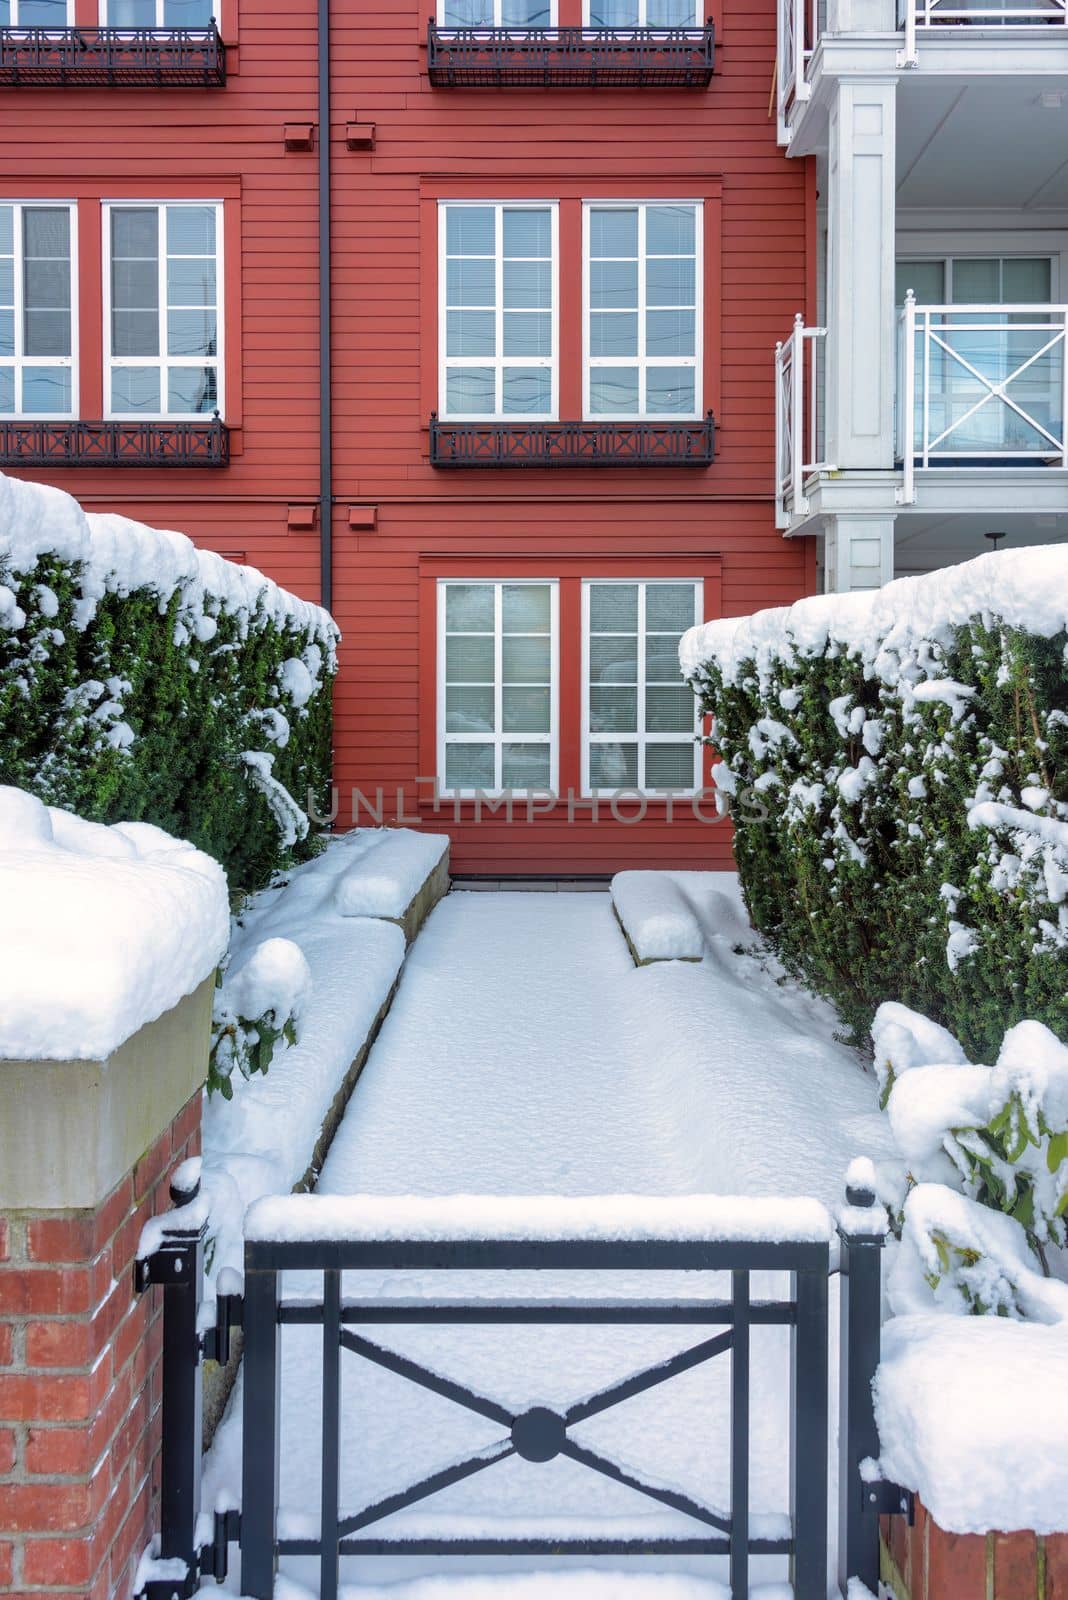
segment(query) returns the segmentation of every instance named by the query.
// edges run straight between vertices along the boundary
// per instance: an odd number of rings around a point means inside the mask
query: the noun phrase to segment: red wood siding
[[[402,814],[452,832],[456,868],[489,873],[606,872],[628,865],[723,865],[729,858],[728,830],[652,805],[641,824],[567,819],[565,809],[510,824],[420,805],[421,752],[433,747],[433,637],[420,639],[420,575],[488,557],[503,577],[533,557],[596,578],[616,559],[649,566],[676,555],[720,576],[705,599],[728,615],[789,601],[814,587],[812,543],[786,543],[773,527],[773,345],[806,306],[815,195],[810,172],[778,151],[769,103],[775,51],[774,0],[724,0],[716,7],[717,73],[709,90],[431,90],[424,46],[429,0],[335,0],[332,19],[335,611],[345,636],[336,701],[337,771],[344,822],[352,789],[400,791]],[[223,198],[227,202],[229,347],[234,356],[226,420],[238,423],[233,464],[223,472],[55,470],[50,477],[95,508],[113,507],[245,558],[304,595],[318,595],[318,533],[288,530],[288,506],[312,501],[318,492],[317,156],[283,151],[282,124],[315,119],[315,0],[241,0],[239,14],[224,14],[223,37],[238,41],[237,70],[218,91],[4,91],[0,157],[19,180],[11,194],[80,198],[83,206],[117,195]],[[440,198],[535,196],[566,203],[619,194],[638,200],[672,192],[712,207],[706,275],[706,392],[717,410],[717,460],[709,470],[433,470],[426,459],[437,364],[436,202]],[[581,328],[579,284],[561,282],[562,380]],[[373,150],[347,150],[344,125],[355,120],[377,126]],[[82,254],[82,291],[89,305],[99,296],[99,256]],[[376,527],[349,528],[349,506],[377,508]],[[562,740],[577,726],[578,706],[561,703]],[[578,21],[578,0],[561,0],[560,22]]]

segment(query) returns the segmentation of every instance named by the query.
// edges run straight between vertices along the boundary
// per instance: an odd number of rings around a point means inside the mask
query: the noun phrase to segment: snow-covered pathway
[[[733,949],[744,931],[733,882],[726,874],[707,900],[708,959],[634,969],[607,895],[454,893],[435,911],[409,957],[399,992],[332,1147],[319,1187],[322,1193],[661,1193],[812,1194],[834,1206],[849,1159],[888,1148],[873,1085],[855,1054],[833,1041],[834,1017],[824,1006],[774,981],[753,958]],[[496,1329],[380,1329],[374,1337],[518,1410],[540,1403],[560,1408],[695,1341],[684,1332],[653,1328]],[[561,1458],[541,1467],[514,1458],[381,1524],[382,1536],[532,1535],[673,1536],[694,1532],[687,1519]],[[498,1439],[500,1427],[349,1356],[344,1366],[342,1504],[350,1512]],[[672,1485],[721,1510],[728,1502],[728,1364],[718,1360],[574,1429],[575,1436],[651,1481]],[[281,1533],[318,1531],[319,1337],[313,1330],[287,1328],[284,1338]],[[787,1502],[787,1348],[784,1330],[761,1329],[755,1334],[752,1463],[754,1522],[778,1534]],[[360,1282],[361,1294],[471,1294],[474,1280],[410,1274],[402,1281]],[[412,1560],[369,1558],[343,1564],[343,1579],[359,1586],[412,1576]],[[236,1480],[239,1438],[233,1410],[214,1447],[208,1486]],[[658,1573],[722,1578],[721,1563],[659,1558]],[[597,1293],[601,1285],[514,1280],[507,1293]],[[782,1564],[756,1561],[754,1579],[782,1579]],[[605,1573],[590,1593],[604,1597],[627,1592]],[[314,1585],[313,1563],[293,1560],[285,1570]],[[515,1572],[513,1563],[465,1563],[464,1571]],[[425,1561],[419,1572],[442,1572],[442,1562]],[[710,1581],[694,1592],[720,1595]],[[651,1292],[631,1279],[629,1293]]]

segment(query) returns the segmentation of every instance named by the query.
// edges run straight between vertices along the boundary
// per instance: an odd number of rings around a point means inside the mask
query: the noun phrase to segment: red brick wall
[[[902,1517],[882,1518],[882,1568],[884,1581],[900,1600],[1068,1600],[1068,1534],[1042,1537],[1030,1532],[959,1535],[948,1533],[932,1520],[922,1503],[917,1502],[915,1525],[910,1528]]]
[[[169,1207],[167,1178],[174,1165],[200,1150],[200,1097],[198,1093],[95,1212],[18,1212],[0,1220],[0,1590],[19,1600],[51,1594],[95,1600],[128,1600],[138,1559],[157,1526],[162,1300],[157,1296],[134,1297],[132,1286],[133,1261],[143,1223]]]

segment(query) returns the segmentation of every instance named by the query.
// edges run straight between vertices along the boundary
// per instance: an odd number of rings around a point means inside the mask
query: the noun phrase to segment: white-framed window
[[[443,28],[500,27],[532,28],[556,26],[558,0],[438,0],[438,24]]]
[[[584,0],[584,24],[593,28],[615,28],[636,26],[662,28],[691,27],[701,26],[703,20],[700,0]]]
[[[76,334],[73,288],[75,252],[75,208],[68,203],[34,202],[0,203],[0,415],[53,418],[74,416],[76,388],[75,358]]]
[[[703,587],[701,580],[588,580],[583,581],[583,787],[586,794],[606,794],[634,789],[644,794],[692,793],[701,787],[701,746],[695,740],[699,729],[698,703],[692,691],[682,680],[677,651],[682,632],[702,619]]]
[[[113,202],[104,207],[106,398],[107,416],[119,418],[159,418],[203,415],[223,410],[222,377],[222,204],[204,202]]]
[[[179,28],[208,29],[219,16],[216,0],[100,0],[99,13],[101,26],[136,29],[147,28],[172,29]]]
[[[442,579],[438,585],[438,775],[441,792],[450,795],[479,792],[556,792],[558,777],[558,583],[554,580],[540,579]]]
[[[1054,300],[1055,262],[1050,255],[945,255],[899,258],[896,263],[897,304],[903,305],[907,289],[912,289],[919,304],[960,304],[963,310],[970,304],[1051,304]]]
[[[510,420],[525,417],[546,420],[557,417],[558,391],[558,206],[550,202],[442,202],[439,207],[439,308],[440,342],[439,410],[442,417],[452,419]]]
[[[584,405],[586,419],[657,420],[700,417],[702,408],[702,203],[657,201],[653,202],[587,202],[584,208]]]
[[[0,0],[0,26],[39,27],[54,29],[63,29],[73,24],[73,4],[67,0]]]

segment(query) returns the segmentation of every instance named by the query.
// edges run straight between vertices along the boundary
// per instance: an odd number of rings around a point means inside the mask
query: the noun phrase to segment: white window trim
[[[225,417],[225,339],[224,202],[213,199],[127,199],[105,201],[102,205],[104,396],[104,415],[107,420],[138,421],[170,421],[208,419],[213,413],[156,411],[120,412],[111,408],[112,374],[116,368],[158,366],[161,374],[160,392],[161,408],[166,395],[165,374],[168,366],[197,368],[215,362],[217,374],[217,409],[221,417]],[[162,214],[167,207],[183,205],[200,208],[213,207],[216,213],[216,313],[217,351],[215,357],[172,357],[167,355],[166,230]],[[114,209],[156,208],[160,213],[159,286],[160,352],[158,357],[113,357],[111,353],[112,328],[111,317],[111,214]]]
[[[942,264],[944,275],[944,291],[947,297],[943,303],[954,305],[958,303],[953,300],[952,271],[954,263],[973,260],[996,260],[1000,262],[1016,259],[1041,259],[1050,263],[1050,300],[1045,304],[1060,305],[1059,285],[1061,278],[1062,255],[1059,251],[1050,247],[1048,240],[1031,248],[1021,248],[1018,238],[1013,240],[1014,248],[1005,248],[997,242],[985,248],[961,248],[955,244],[942,248],[929,248],[903,249],[899,243],[895,253],[895,267],[904,261],[933,262]],[[960,302],[962,312],[967,310],[967,302]]]
[[[694,587],[694,615],[697,622],[704,618],[704,590],[702,578],[680,576],[640,578],[583,578],[582,583],[581,759],[582,797],[607,797],[621,792],[656,799],[691,796],[701,791],[703,746],[694,742],[694,780],[691,788],[667,790],[647,787],[645,783],[645,754],[648,744],[680,744],[687,736],[680,732],[657,733],[593,732],[590,726],[590,590],[592,586],[625,585],[639,586],[637,701],[637,721],[641,730],[645,724],[646,656],[645,629],[647,586],[651,584],[688,584]],[[638,747],[637,784],[623,789],[593,788],[590,777],[590,751],[593,744],[610,744],[634,741]],[[695,695],[693,733],[695,740],[700,730],[699,703]]]
[[[154,23],[137,25],[117,24],[108,20],[108,0],[99,0],[98,11],[99,26],[117,27],[124,33],[134,33],[146,28],[154,28],[170,33],[176,25],[164,23],[164,8],[165,0],[154,0],[155,19]],[[221,9],[220,0],[212,0],[212,18],[217,28],[221,25]],[[192,31],[198,32],[203,30],[204,25],[196,25]]]
[[[647,27],[648,5],[648,0],[637,0],[639,21],[635,24],[622,24],[617,26],[624,28],[631,26]],[[703,21],[701,0],[694,0],[693,15],[689,23],[678,25],[686,27],[702,27]],[[583,7],[583,26],[588,29],[594,26],[590,21],[591,5],[590,0],[584,0]],[[657,31],[671,31],[657,24]]]
[[[556,421],[559,414],[559,314],[560,292],[559,229],[559,201],[550,199],[499,200],[466,198],[458,200],[441,199],[438,203],[438,307],[439,341],[438,414],[443,421],[512,423],[519,426],[529,422]],[[497,301],[495,308],[495,346],[499,354],[493,357],[447,357],[447,210],[451,207],[482,208],[494,207],[495,211],[495,261]],[[552,303],[550,310],[552,350],[549,357],[505,357],[503,353],[504,300],[503,287],[503,214],[505,209],[550,210],[552,259],[550,276]],[[551,375],[550,409],[543,413],[506,413],[502,410],[484,413],[449,413],[447,409],[447,370],[460,367],[491,366],[495,369],[495,396],[502,395],[503,371],[506,366],[536,367],[549,370]]]
[[[704,201],[692,198],[650,199],[633,198],[628,200],[587,200],[583,202],[582,255],[582,351],[583,419],[590,422],[609,421],[691,422],[703,418],[704,347]],[[593,209],[639,209],[638,305],[637,309],[639,352],[644,349],[646,333],[646,219],[648,206],[673,206],[695,207],[695,357],[652,357],[647,355],[593,358],[590,353],[591,312],[590,295],[591,267],[590,244],[590,214]],[[658,413],[643,411],[592,414],[590,404],[591,371],[614,367],[637,367],[639,371],[639,396],[642,388],[642,373],[650,366],[672,366],[694,371],[695,409],[690,413]]]
[[[550,752],[549,791],[557,795],[559,780],[559,579],[546,577],[466,577],[457,575],[437,580],[437,642],[436,759],[439,793],[442,798],[459,799],[510,794],[520,797],[544,795],[545,789],[518,789],[492,788],[449,789],[445,782],[447,744],[494,744],[495,777],[501,773],[502,747],[505,743],[547,744]],[[483,733],[459,734],[446,732],[446,593],[449,585],[494,585],[494,690],[495,730],[493,734]],[[550,728],[546,735],[506,733],[503,729],[503,666],[502,593],[504,586],[534,585],[550,587]]]
[[[547,23],[540,24],[532,23],[505,23],[500,20],[504,9],[504,0],[493,0],[493,22],[475,23],[475,28],[502,28],[507,26],[512,32],[523,33],[530,27],[541,26],[554,29],[557,25],[557,8],[558,0],[549,0],[549,19]],[[459,31],[455,23],[445,21],[445,0],[438,0],[437,15],[439,29],[448,27],[449,32]]]
[[[12,200],[0,199],[0,205],[13,207],[14,252],[15,358],[0,357],[4,365],[13,365],[16,373],[16,400],[21,392],[21,371],[25,366],[57,368],[71,372],[71,406],[67,412],[14,410],[0,413],[5,419],[45,420],[57,418],[69,421],[79,416],[79,340],[78,205],[71,200],[34,197],[30,199]],[[70,221],[71,356],[67,357],[29,357],[24,354],[24,306],[23,302],[24,264],[22,212],[38,208],[67,209]]]

